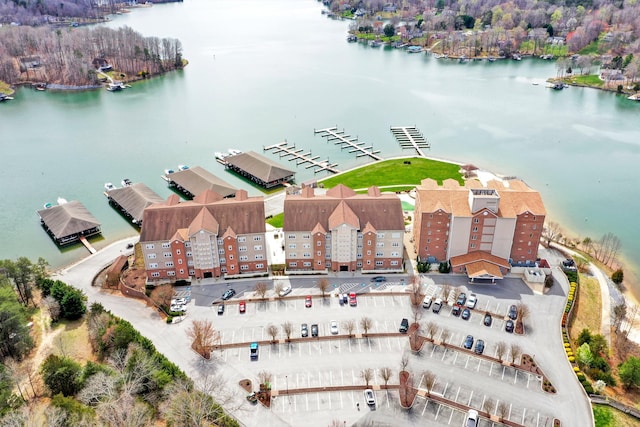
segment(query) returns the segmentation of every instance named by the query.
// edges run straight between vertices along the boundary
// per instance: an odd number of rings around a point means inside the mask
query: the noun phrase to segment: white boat
[[[423,48],[420,46],[412,45],[407,48],[408,53],[418,53],[422,52]]]
[[[229,148],[231,149],[228,149],[229,154],[232,156],[238,155],[244,153],[240,150],[235,149]]]
[[[183,164],[179,165],[178,166],[179,171],[189,170],[189,166],[185,165],[181,165]]]
[[[372,47],[380,47],[382,44],[382,42],[378,40],[370,40],[369,42],[369,46]]]
[[[111,182],[106,182],[104,186],[105,190],[108,191],[112,190],[116,188]]]
[[[130,179],[126,178],[125,178],[121,181],[121,185],[124,187],[130,186],[132,183]]]
[[[215,152],[214,155],[217,160],[223,160],[231,154],[219,152]]]
[[[167,175],[171,174],[175,172],[173,169],[166,169],[164,170],[165,174],[166,175]]]
[[[68,203],[67,200],[61,197],[58,197],[57,200],[58,205],[62,205]]]

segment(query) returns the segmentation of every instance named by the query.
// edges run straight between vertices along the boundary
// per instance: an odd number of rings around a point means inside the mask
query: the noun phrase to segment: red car
[[[351,306],[355,306],[357,305],[357,301],[356,294],[355,292],[351,292],[349,295],[349,305]]]
[[[239,312],[241,313],[245,313],[246,309],[246,302],[244,301],[240,301],[239,304]]]
[[[312,305],[312,298],[311,296],[307,296],[305,299],[305,306],[306,308],[310,308]]]

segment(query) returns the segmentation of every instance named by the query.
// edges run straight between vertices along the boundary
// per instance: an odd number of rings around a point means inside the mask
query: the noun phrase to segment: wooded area
[[[0,80],[13,84],[29,82],[36,83],[52,83],[74,86],[95,85],[100,83],[96,65],[108,63],[114,70],[127,76],[120,79],[129,81],[178,69],[183,67],[181,42],[176,39],[152,37],[144,37],[129,27],[125,27],[115,30],[103,27],[89,28],[75,27],[61,28],[53,30],[49,27],[22,27],[0,28]]]

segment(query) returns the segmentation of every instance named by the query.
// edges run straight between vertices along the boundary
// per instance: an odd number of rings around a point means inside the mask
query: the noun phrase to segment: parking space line
[[[444,348],[443,354],[441,360],[445,361],[444,360],[445,356],[447,353],[447,348]]]
[[[482,364],[482,359],[477,359],[478,361],[478,365],[476,371],[479,372],[481,364]]]
[[[320,410],[320,398],[319,393],[316,393],[317,403],[317,409]]]
[[[429,403],[429,401],[427,398],[425,405],[421,414],[423,417],[426,410]]]
[[[473,396],[474,390],[472,389],[470,393],[469,399],[467,405],[468,406],[472,405],[471,404],[471,401]]]
[[[442,407],[442,405],[438,405],[438,408],[435,415],[434,420],[437,420],[440,410]]]
[[[467,358],[465,362],[465,369],[467,369],[470,358],[469,354],[468,356],[467,354]]]
[[[305,394],[306,402],[306,409],[308,412],[309,408],[309,398],[308,393]]]
[[[514,384],[516,384],[518,376],[518,372],[519,371],[515,370],[514,380]]]
[[[400,338],[396,337],[398,338],[396,338],[399,350],[401,351],[403,347],[402,346],[402,342],[401,344]]]
[[[448,422],[449,426],[451,423],[452,419],[454,412],[455,411],[451,410],[450,415]]]
[[[510,404],[509,406],[509,410],[508,419],[512,418],[511,417],[512,406],[514,405]]]
[[[456,395],[454,399],[454,402],[458,402],[457,401],[460,391],[460,387],[458,387],[458,389],[456,393]]]

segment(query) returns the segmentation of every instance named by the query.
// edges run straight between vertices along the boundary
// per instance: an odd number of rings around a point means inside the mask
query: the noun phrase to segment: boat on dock
[[[358,40],[356,35],[351,34],[347,36],[346,40],[350,43],[357,42]]]
[[[410,53],[421,53],[423,50],[424,49],[420,46],[414,45],[407,47],[407,52]]]
[[[489,56],[488,59],[489,62],[495,62],[496,60],[496,58],[492,56]]]
[[[8,101],[9,100],[13,100],[14,98],[3,93],[0,93],[0,102]]]
[[[124,178],[121,182],[122,187],[126,187],[131,185],[132,183],[132,181],[130,179],[126,178]]]
[[[190,166],[186,165],[180,164],[182,165],[178,165],[178,170],[181,171],[188,170]]]
[[[382,42],[378,40],[370,40],[369,42],[369,46],[372,47],[380,47],[382,44]]]
[[[569,86],[567,85],[562,82],[556,82],[549,86],[549,87],[555,90],[561,90]]]
[[[116,188],[111,182],[106,182],[104,186],[105,190],[108,191],[112,190]]]
[[[640,93],[637,93],[632,95],[626,98],[629,100],[636,101],[640,101]]]
[[[122,82],[112,82],[107,85],[106,89],[111,92],[120,91],[127,88],[130,88],[131,86]]]
[[[58,197],[57,200],[58,205],[62,205],[67,203],[69,202],[65,199],[61,197]]]
[[[173,169],[165,169],[164,171],[165,175],[167,175],[171,174],[175,172]]]
[[[48,209],[54,206],[53,205],[53,204],[48,202],[43,205],[44,209]]]
[[[231,148],[228,150],[229,155],[233,156],[238,155],[244,153],[240,150]]]

